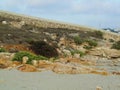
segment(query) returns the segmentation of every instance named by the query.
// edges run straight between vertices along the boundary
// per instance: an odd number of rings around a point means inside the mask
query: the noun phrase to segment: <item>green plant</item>
[[[84,45],[86,46],[82,47],[88,50],[92,49],[93,47],[88,45]]]
[[[33,54],[25,51],[20,51],[22,52],[17,52],[14,57],[13,60],[13,61],[17,61],[22,62],[22,58],[25,56],[29,57],[28,58],[28,59],[27,63],[30,64],[31,64],[31,61],[34,60],[47,60],[47,58],[39,55],[39,56]]]
[[[93,47],[97,46],[97,42],[93,40],[86,40],[86,41],[89,45]]]
[[[81,51],[77,50],[74,50],[70,52],[72,53],[70,54],[74,55],[76,52],[76,54],[80,54],[81,58],[84,54],[85,56],[85,53]]]
[[[113,43],[115,41],[113,39],[109,39],[109,42]]]
[[[79,45],[83,43],[85,41],[82,39],[78,36],[77,36],[73,38],[75,43]]]
[[[5,49],[1,47],[0,50],[0,52],[6,52],[6,50]]]
[[[115,42],[112,46],[113,50],[114,49],[120,50],[120,41],[116,41],[118,42]]]
[[[103,39],[103,32],[101,31],[96,31],[98,30],[94,31],[92,36],[100,39]]]

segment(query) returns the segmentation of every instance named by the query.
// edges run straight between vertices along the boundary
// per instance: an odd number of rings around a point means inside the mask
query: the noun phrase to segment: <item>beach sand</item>
[[[57,74],[50,71],[40,72],[21,72],[17,70],[5,70],[1,69],[0,72],[0,90],[96,90],[96,87],[101,87],[102,89],[103,90],[120,90],[120,76],[118,75],[110,75],[106,76],[94,74]]]

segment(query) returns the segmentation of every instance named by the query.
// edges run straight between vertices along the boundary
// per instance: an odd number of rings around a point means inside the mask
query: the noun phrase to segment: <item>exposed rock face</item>
[[[13,56],[14,58],[14,53],[1,52],[0,55],[0,59],[8,60],[12,60]]]
[[[120,56],[120,51],[119,50],[111,49],[103,47],[104,48],[97,48],[93,49],[88,53],[95,56],[100,56],[110,58],[119,58]]]
[[[25,64],[24,65],[18,68],[18,70],[19,70],[23,72],[34,72],[38,71],[36,67],[31,65]]]
[[[43,60],[40,60],[38,64],[38,68],[44,69],[47,70],[52,70],[54,68],[54,64],[51,62]]]

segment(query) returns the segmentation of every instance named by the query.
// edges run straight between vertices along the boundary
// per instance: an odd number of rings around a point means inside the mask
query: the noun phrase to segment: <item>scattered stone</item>
[[[96,90],[102,90],[102,87],[98,86],[97,85]]]

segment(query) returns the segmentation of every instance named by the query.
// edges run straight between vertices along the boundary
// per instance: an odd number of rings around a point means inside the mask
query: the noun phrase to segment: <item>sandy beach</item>
[[[96,87],[102,87],[102,90],[120,90],[120,76],[116,75],[111,75],[107,76],[92,74],[78,74],[74,75],[66,74],[57,74],[50,71],[40,72],[22,72],[15,70],[0,70],[0,90],[96,90]]]

